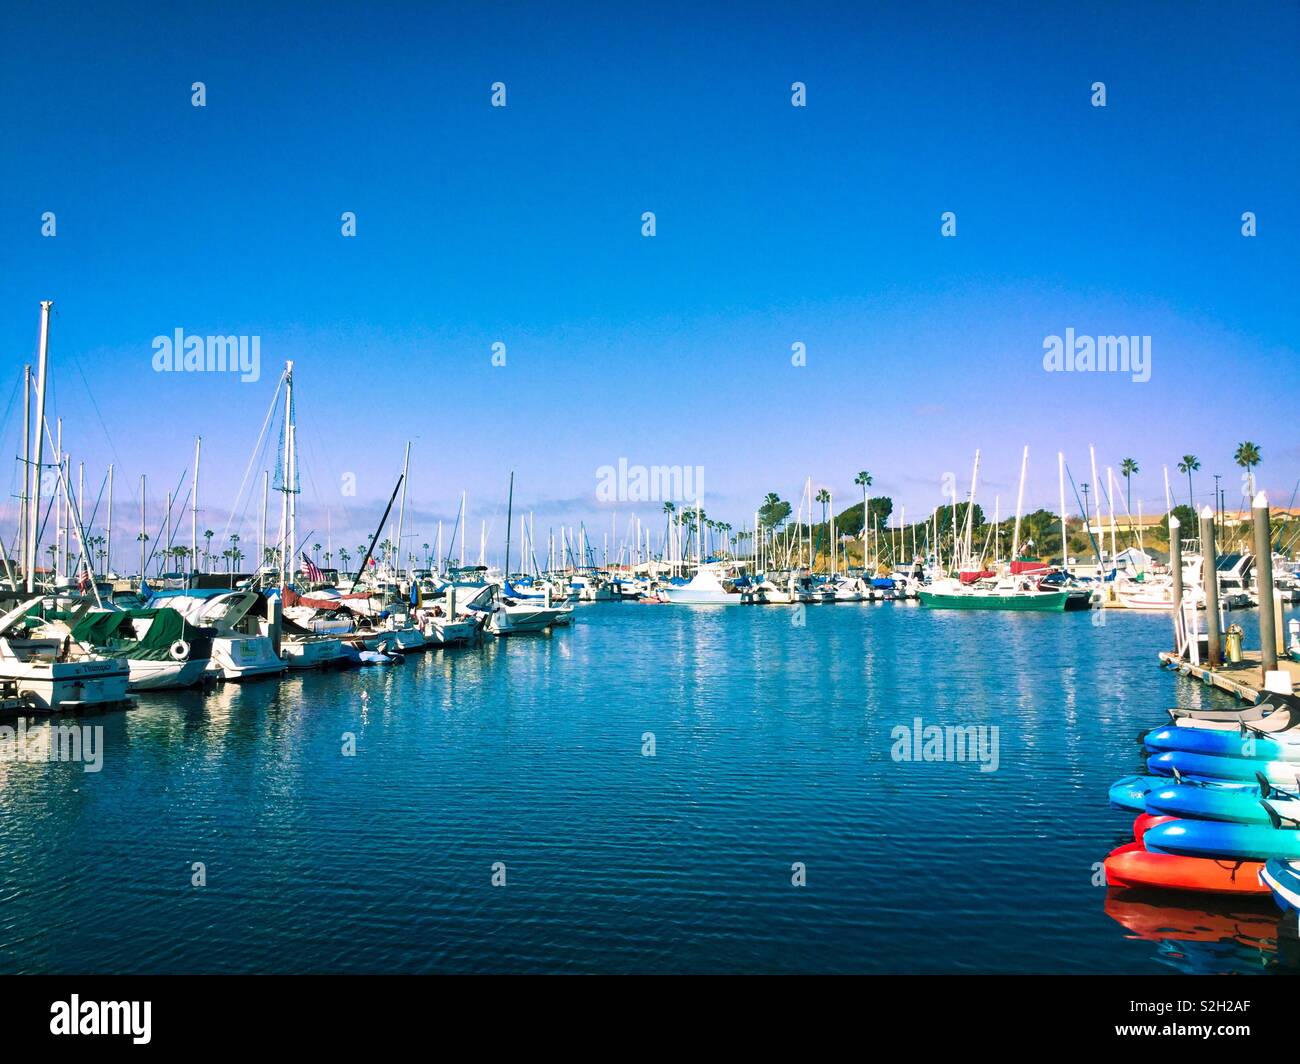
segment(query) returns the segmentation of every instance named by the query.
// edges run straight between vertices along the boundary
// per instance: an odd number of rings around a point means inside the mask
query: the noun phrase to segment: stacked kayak
[[[1174,818],[1142,814],[1134,822],[1134,842],[1121,846],[1108,855],[1104,863],[1106,881],[1109,886],[1184,890],[1222,894],[1256,895],[1268,892],[1260,884],[1258,876],[1263,864],[1257,862],[1207,860],[1201,857],[1148,850],[1147,838],[1162,828],[1184,822]]]
[[[1279,905],[1300,911],[1300,713],[1287,704],[1258,706],[1239,712],[1173,710],[1171,723],[1148,732],[1140,739],[1147,756],[1147,774],[1124,777],[1109,788],[1111,804],[1141,813],[1134,824],[1134,841],[1114,849],[1104,863],[1107,884],[1114,887],[1166,889],[1241,896],[1273,893]]]

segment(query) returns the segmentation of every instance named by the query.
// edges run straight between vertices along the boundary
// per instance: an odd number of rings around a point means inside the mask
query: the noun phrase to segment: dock
[[[1253,705],[1261,699],[1264,689],[1264,680],[1260,651],[1243,650],[1241,662],[1228,662],[1216,668],[1205,665],[1192,665],[1172,651],[1160,652],[1159,657],[1162,664],[1236,696]],[[1290,673],[1294,689],[1300,692],[1300,663],[1279,658],[1278,669]]]

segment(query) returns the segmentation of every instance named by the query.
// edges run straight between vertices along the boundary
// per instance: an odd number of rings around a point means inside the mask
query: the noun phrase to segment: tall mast
[[[18,547],[21,553],[20,564],[25,564],[27,545],[28,500],[31,480],[31,378],[32,374],[31,366],[24,366],[24,424],[22,470],[23,479],[20,497],[19,536]]]
[[[112,544],[113,491],[114,465],[110,464],[108,468],[106,540],[105,576],[112,572],[111,556]]]
[[[287,586],[287,572],[293,572],[288,567],[287,554],[292,545],[291,538],[289,497],[292,490],[291,472],[290,468],[292,411],[292,361],[288,361],[284,373],[286,388],[283,424],[284,451],[281,457],[281,466],[280,473],[282,485],[281,523],[279,537],[279,583],[281,587]]]
[[[1017,500],[1016,516],[1014,528],[1013,539],[1010,555],[1010,560],[1014,562],[1019,553],[1020,545],[1020,535],[1025,483],[1029,450],[1026,444],[1023,452],[1020,479]]]
[[[146,475],[141,473],[140,486],[140,532],[139,537],[140,545],[140,580],[142,587],[145,579],[146,553],[146,506],[145,502],[146,480]]]
[[[196,436],[195,447],[194,472],[191,501],[191,572],[195,571],[197,563],[197,518],[199,483],[201,442],[201,436]]]
[[[510,475],[510,482],[508,498],[508,512],[506,526],[507,531],[506,536],[505,564],[503,571],[503,583],[507,588],[509,584],[509,576],[511,541],[513,493],[513,483],[514,475],[513,470]]]
[[[1068,568],[1068,528],[1066,512],[1066,502],[1064,482],[1064,459],[1063,452],[1058,452],[1058,475],[1060,516],[1062,547],[1062,568]]]
[[[28,549],[25,569],[27,594],[33,594],[35,589],[35,574],[38,546],[38,534],[41,468],[42,464],[46,389],[48,361],[49,319],[53,301],[42,301],[38,367],[36,430],[36,436],[32,468],[32,488],[28,519]]]
[[[467,519],[468,516],[466,508],[467,504],[467,492],[462,490],[460,542],[460,567],[464,569],[465,563],[465,543]]]
[[[61,492],[55,494],[54,505],[55,545],[55,575],[65,575],[64,556],[65,549],[63,536],[64,532],[63,497]],[[62,436],[62,417],[56,420],[56,434],[54,442],[54,458],[61,478],[63,467]]]
[[[973,534],[973,517],[976,497],[978,472],[981,452],[977,449],[973,466],[970,495],[967,517],[964,548],[967,560],[969,561],[973,548],[972,540]]]
[[[399,505],[396,542],[395,546],[397,561],[395,574],[399,580],[402,569],[402,541],[404,517],[404,512],[409,474],[410,441],[406,445],[404,458],[402,480],[403,485]]]
[[[259,524],[259,544],[258,567],[259,572],[266,564],[266,525],[269,485],[269,470],[263,470],[263,490],[261,500]]]

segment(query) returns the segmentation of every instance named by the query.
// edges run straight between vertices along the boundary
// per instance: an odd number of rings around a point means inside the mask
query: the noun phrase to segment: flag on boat
[[[88,565],[80,571],[77,584],[78,590],[84,592],[90,589],[92,584],[92,579]]]
[[[303,560],[302,571],[306,573],[308,579],[314,582],[324,582],[324,575],[321,569],[303,551],[302,558]]]

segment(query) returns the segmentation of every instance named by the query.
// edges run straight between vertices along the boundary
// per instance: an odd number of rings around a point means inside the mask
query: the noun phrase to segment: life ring
[[[183,640],[177,640],[169,647],[169,654],[172,659],[178,662],[185,662],[189,657],[191,648],[189,643]]]

